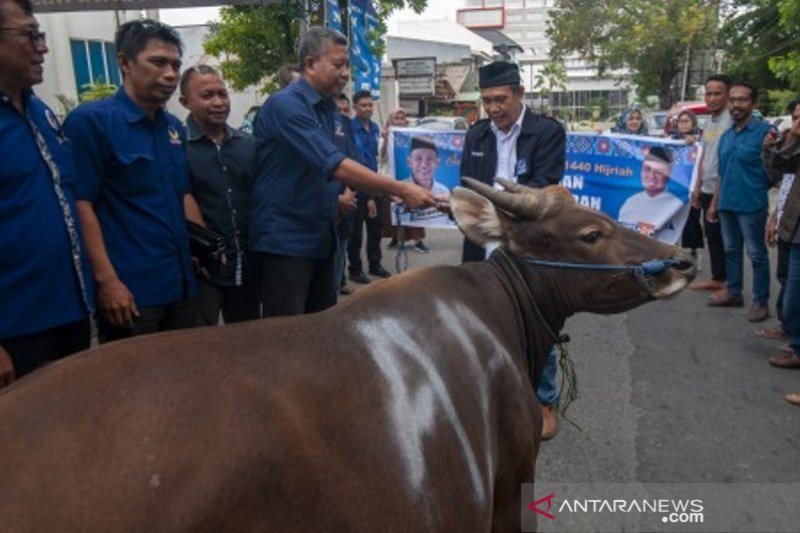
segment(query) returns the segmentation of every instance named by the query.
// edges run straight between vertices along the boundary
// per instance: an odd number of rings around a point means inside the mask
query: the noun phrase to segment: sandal
[[[789,403],[793,405],[800,406],[800,392],[795,392],[797,393],[789,393],[785,395],[785,400]]]
[[[769,327],[759,328],[755,330],[755,334],[760,337],[766,339],[780,340],[788,338],[788,334],[779,326],[771,326]]]

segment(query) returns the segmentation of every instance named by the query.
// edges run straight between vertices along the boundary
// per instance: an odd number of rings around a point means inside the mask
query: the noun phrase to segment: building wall
[[[35,87],[36,93],[58,113],[63,112],[56,95],[61,94],[76,102],[78,94],[70,41],[74,39],[89,41],[100,41],[113,44],[118,19],[119,23],[140,18],[140,11],[132,11],[95,11],[89,12],[38,14],[36,16],[41,28],[47,35],[47,43],[49,51],[45,58],[43,83]]]
[[[63,114],[63,109],[55,95],[62,95],[77,103],[78,95],[73,53],[71,42],[75,40],[113,43],[117,25],[131,20],[135,20],[141,17],[141,11],[96,11],[87,12],[40,14],[36,15],[42,29],[47,35],[48,53],[45,59],[44,70],[44,82],[35,88],[36,93],[59,114]],[[217,65],[218,61],[202,52],[202,44],[209,27],[204,25],[177,27],[184,45],[183,68],[203,62],[212,65]],[[253,86],[242,92],[231,92],[231,124],[238,128],[244,115],[251,106],[261,104],[264,99]],[[183,119],[187,113],[180,104],[177,93],[167,104],[168,110]],[[151,10],[145,14],[151,18],[157,18],[157,12]]]

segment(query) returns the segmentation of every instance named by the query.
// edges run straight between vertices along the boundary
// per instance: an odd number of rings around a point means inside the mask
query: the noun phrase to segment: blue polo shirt
[[[770,185],[768,176],[762,165],[761,154],[762,144],[765,136],[770,129],[770,124],[752,117],[741,131],[736,130],[735,124],[725,131],[720,140],[718,146],[720,187],[718,210],[746,213],[754,213],[768,209],[768,190]]]
[[[25,102],[25,115],[18,113],[7,95],[0,93],[0,232],[0,340],[39,332],[88,318],[91,297],[91,276],[88,261],[82,248],[81,234],[74,198],[75,175],[70,145],[53,112],[29,90],[22,94]],[[79,253],[79,262],[74,261],[70,227]],[[48,157],[57,169],[59,185],[55,185]],[[37,131],[47,148],[41,151],[36,138]],[[84,280],[85,295],[79,282],[78,267]]]
[[[107,253],[120,279],[133,294],[138,308],[158,307],[186,299],[194,295],[196,282],[191,264],[183,201],[184,196],[189,190],[188,169],[184,128],[177,118],[160,109],[152,121],[121,89],[112,97],[80,106],[67,117],[64,127],[72,142],[78,176],[76,199],[90,201],[94,206],[102,231]]]
[[[251,201],[250,246],[252,251],[312,259],[327,259],[335,252],[336,238],[335,227],[338,216],[338,193],[340,186],[331,175],[346,156],[347,142],[341,117],[334,100],[319,94],[302,78],[269,98],[256,116],[255,135],[257,140],[256,171]]]
[[[351,128],[354,142],[358,152],[359,162],[376,172],[378,169],[378,155],[380,132],[380,127],[370,120],[367,128],[358,117],[351,118]]]

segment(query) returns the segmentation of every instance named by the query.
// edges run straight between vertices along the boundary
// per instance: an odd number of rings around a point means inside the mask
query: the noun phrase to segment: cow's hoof
[[[547,406],[542,406],[543,423],[542,426],[541,440],[545,441],[553,438],[557,434],[559,429],[557,416],[555,410],[551,404]]]

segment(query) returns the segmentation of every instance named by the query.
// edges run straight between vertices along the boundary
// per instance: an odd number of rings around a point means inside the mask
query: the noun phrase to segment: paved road
[[[703,304],[706,295],[685,291],[671,301],[652,303],[631,312],[612,316],[582,314],[570,319],[565,330],[571,335],[570,351],[577,366],[580,397],[567,412],[583,431],[564,423],[558,437],[542,446],[537,468],[537,482],[800,482],[800,409],[784,402],[783,393],[800,389],[800,371],[773,369],[767,362],[779,344],[756,337],[743,309],[709,309]],[[410,269],[435,264],[458,264],[460,257],[461,236],[455,231],[428,231],[430,254],[408,253]],[[386,255],[383,264],[393,272],[394,252]]]

